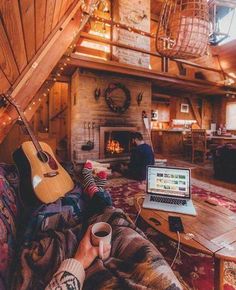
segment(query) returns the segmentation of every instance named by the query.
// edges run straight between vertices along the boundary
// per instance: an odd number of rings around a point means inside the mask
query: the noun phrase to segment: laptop
[[[165,211],[191,215],[196,216],[196,211],[194,207],[193,203],[191,199],[191,186],[190,182],[191,174],[190,169],[173,167],[167,167],[157,166],[147,166],[147,180],[146,184],[147,188],[147,193],[143,204],[143,208],[153,209]]]

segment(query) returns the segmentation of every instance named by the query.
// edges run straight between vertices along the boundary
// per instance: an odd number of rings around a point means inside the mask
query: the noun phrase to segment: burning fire
[[[118,153],[118,154],[123,152],[124,150],[124,148],[122,148],[119,142],[115,140],[110,139],[107,144],[106,148],[107,152],[110,152],[111,154]]]

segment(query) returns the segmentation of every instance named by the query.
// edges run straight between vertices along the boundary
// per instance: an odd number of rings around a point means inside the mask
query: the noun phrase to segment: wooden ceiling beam
[[[200,114],[197,108],[197,104],[195,99],[194,101],[193,98],[189,97],[187,97],[188,100],[191,108],[192,110],[198,125],[199,125],[200,129],[202,126],[202,119]]]
[[[73,5],[71,5],[54,34],[45,45],[43,50],[40,50],[33,59],[30,65],[23,75],[21,79],[17,85],[13,88],[7,94],[14,98],[17,102],[17,103],[21,104],[21,108],[24,110],[33,97],[35,95],[57,63],[65,52],[68,47],[79,33],[87,22],[90,16],[86,14],[81,22],[82,13],[80,9],[81,5],[83,1],[74,1]],[[0,135],[0,144],[8,131],[10,130],[11,126],[14,122],[11,122],[11,124],[4,127],[4,129],[1,128]],[[7,111],[8,116],[14,120],[15,116],[14,108],[8,106]]]
[[[194,89],[198,91],[205,90],[209,90],[209,92],[214,91],[214,93],[223,94],[225,93],[228,87],[217,83],[204,80],[195,80],[184,77],[162,73],[155,72],[155,71],[130,65],[114,62],[116,61],[104,61],[99,59],[95,59],[91,57],[83,56],[74,53],[71,56],[70,66],[81,67],[97,70],[112,72],[121,74],[134,76],[161,82],[165,82],[168,84],[172,84],[178,86],[182,86],[184,90],[186,87],[190,89]]]
[[[79,39],[85,39],[109,45],[127,49],[147,54],[156,57],[162,57],[159,53],[142,49],[132,46],[117,42],[110,40],[100,36],[90,34],[86,32],[82,32],[80,36],[82,37]],[[179,59],[174,59],[174,58],[169,60],[176,62],[177,64],[182,66],[185,65],[196,68],[197,69],[209,71],[218,73],[218,74],[222,75],[222,71],[221,69],[217,69],[213,67],[209,67],[195,63],[191,61]],[[231,77],[228,75],[225,71],[225,76]],[[76,46],[80,47],[79,45]]]

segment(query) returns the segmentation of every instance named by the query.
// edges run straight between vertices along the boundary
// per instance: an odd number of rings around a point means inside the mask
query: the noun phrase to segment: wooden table
[[[146,209],[142,208],[140,215],[146,222],[158,231],[170,238],[178,242],[177,234],[169,230],[168,219],[169,215],[179,216],[181,217],[185,232],[180,234],[181,238],[181,244],[185,245],[203,253],[213,256],[215,260],[215,289],[222,289],[223,282],[224,262],[227,261],[232,261],[236,263],[236,214],[224,207],[212,205],[199,198],[195,198],[193,200],[197,213],[196,217],[192,216],[155,210]],[[152,217],[156,218],[161,224],[157,225],[149,219]],[[135,206],[138,211],[137,199],[135,200]],[[141,206],[143,200],[139,199],[138,201]],[[188,238],[192,235],[192,239]]]
[[[207,139],[212,141],[213,142],[218,144],[221,145],[228,143],[232,143],[236,144],[236,136],[228,137],[230,136],[226,137],[228,136],[210,136],[212,137],[208,137]]]

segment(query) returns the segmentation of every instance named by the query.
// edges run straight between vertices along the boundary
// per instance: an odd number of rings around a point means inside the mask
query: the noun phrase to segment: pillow
[[[4,164],[0,164],[0,254],[0,289],[9,289],[10,268],[12,263],[15,251],[16,241],[16,228],[17,206],[17,198],[15,192],[18,183],[16,181],[16,172],[15,168]],[[12,187],[8,181],[9,180],[13,186]],[[15,188],[14,190],[13,185]]]
[[[16,166],[13,164],[0,163],[0,175],[4,176],[13,188],[17,191],[19,186],[19,178]]]

